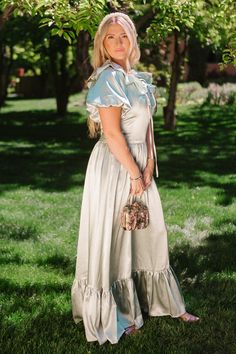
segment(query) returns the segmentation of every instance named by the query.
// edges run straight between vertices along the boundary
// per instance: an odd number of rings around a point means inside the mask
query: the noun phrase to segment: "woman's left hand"
[[[143,180],[145,188],[145,190],[150,186],[152,181],[154,169],[154,160],[152,159],[148,159],[147,164],[143,172]]]

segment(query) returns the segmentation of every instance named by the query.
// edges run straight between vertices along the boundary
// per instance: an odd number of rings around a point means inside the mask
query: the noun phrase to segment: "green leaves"
[[[156,0],[152,0],[151,5],[152,10],[154,13],[154,18],[152,22],[147,31],[148,35],[148,40],[154,43],[166,38],[175,30],[181,33],[186,31],[186,29],[192,29],[194,25],[195,18],[194,13],[196,6],[196,2],[192,0]]]
[[[225,64],[229,64],[236,60],[236,51],[233,49],[227,49],[223,51],[223,61]]]
[[[108,11],[106,0],[73,0],[75,1],[63,0],[58,1],[50,0],[1,0],[1,8],[11,5],[15,6],[14,16],[21,16],[25,15],[32,16],[39,16],[41,19],[39,23],[40,27],[49,27],[52,36],[58,36],[62,37],[70,43],[72,43],[81,30],[88,31],[93,38],[96,31],[97,27],[101,20]],[[111,1],[115,3],[118,1]]]
[[[225,27],[224,40],[226,43],[225,47],[227,48],[223,51],[222,58],[223,63],[220,63],[220,68],[223,70],[227,64],[233,64],[236,68],[236,4],[235,0],[223,0],[220,5],[222,10]]]
[[[222,60],[223,62],[219,64],[221,70],[225,69],[226,65],[231,64],[233,64],[236,68],[236,49],[234,48],[228,48],[230,49],[226,49],[223,51]]]
[[[230,37],[233,32],[233,38],[236,38],[236,4],[235,0],[225,0],[221,1],[215,0],[152,0],[150,6],[154,14],[154,18],[147,30],[148,41],[154,44],[162,40],[166,40],[174,31],[178,31],[180,39],[186,35],[192,35],[205,45],[210,46],[214,49],[225,47],[227,42],[229,48],[234,48]],[[224,54],[228,61],[229,54],[228,52]],[[230,57],[233,58],[233,52],[230,50]]]

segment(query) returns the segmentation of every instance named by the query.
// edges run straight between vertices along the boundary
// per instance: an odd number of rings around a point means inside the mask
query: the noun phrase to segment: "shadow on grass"
[[[73,321],[70,306],[70,290],[71,284],[32,284],[18,285],[5,279],[0,282],[0,291],[9,302],[3,310],[1,321],[1,340],[5,348],[15,348],[14,354],[17,348],[21,348],[22,352],[83,353],[90,351],[94,353],[158,353],[162,354],[177,353],[235,353],[235,340],[234,342],[236,317],[235,313],[236,299],[236,281],[233,275],[236,270],[236,259],[234,253],[236,245],[236,240],[233,234],[229,232],[216,234],[212,234],[198,245],[194,247],[189,244],[174,247],[171,253],[172,265],[181,283],[188,310],[201,316],[201,322],[197,324],[186,324],[171,318],[169,316],[163,317],[148,318],[137,336],[122,339],[116,346],[105,343],[102,347],[97,343],[86,343],[83,324],[76,325]],[[7,319],[20,311],[24,311],[29,314],[26,321],[19,318],[19,322]],[[58,307],[57,312],[57,298],[64,294],[67,304],[67,309]],[[55,266],[61,267],[61,257],[46,260]],[[62,260],[68,267],[68,261]],[[3,353],[8,353],[6,349]]]
[[[65,292],[66,293],[70,291],[68,284],[62,283],[61,284],[57,283],[53,283],[41,284],[39,283],[19,285],[10,280],[6,279],[1,279],[0,277],[0,287],[1,293],[7,294],[12,296],[12,295],[17,298],[22,295],[22,301],[27,303],[27,297],[32,296],[36,294],[38,295],[42,294],[59,293]]]
[[[178,184],[183,183],[192,187],[197,186],[208,186],[219,189],[216,204],[224,206],[231,204],[233,196],[236,194],[236,182],[233,173],[235,173],[235,146],[236,140],[235,136],[236,122],[235,118],[236,114],[236,106],[197,106],[182,111],[178,120],[177,130],[173,132],[162,130],[158,124],[155,125],[159,132],[156,136],[157,146],[157,151],[159,146],[161,151],[159,155],[160,184],[169,188],[178,188]],[[223,178],[226,174],[230,181],[225,182]]]
[[[49,271],[55,271],[65,275],[75,274],[75,269],[76,257],[70,257],[63,254],[57,251],[53,254],[48,256],[38,256],[36,260],[29,260],[21,256],[21,254],[10,247],[6,247],[1,250],[0,259],[0,265],[3,264],[9,265],[16,264],[20,265],[27,264],[33,266],[36,264],[41,267]]]
[[[1,217],[0,220],[0,239],[16,240],[20,241],[22,240],[26,240],[30,239],[36,241],[38,240],[39,234],[37,227],[35,225],[27,224],[20,225],[18,221],[16,222],[12,221],[8,221]]]
[[[175,246],[172,252],[172,263],[175,270],[180,276],[182,280],[186,277],[186,280],[194,278],[195,283],[200,283],[205,276],[213,273],[218,275],[223,272],[225,272],[225,278],[227,278],[227,272],[236,272],[236,259],[235,255],[236,243],[235,233],[227,231],[227,232],[215,234],[211,234],[206,239],[201,241],[201,244],[195,247],[192,247],[188,244],[182,244],[179,246]]]
[[[87,137],[87,126],[79,114],[70,114],[64,119],[58,119],[52,111],[45,111],[41,110],[1,114],[0,125],[0,138],[2,142],[0,146],[0,175],[1,191],[24,185],[29,185],[33,188],[39,188],[50,191],[66,190],[75,186],[83,186],[86,167],[90,153],[96,141]],[[156,140],[159,159],[160,183],[169,188],[178,188],[178,183],[184,183],[191,186],[211,186],[219,189],[219,197],[217,201],[218,205],[229,205],[236,190],[235,181],[225,183],[216,178],[209,178],[204,174],[213,174],[219,177],[232,174],[234,170],[235,152],[235,137],[234,133],[236,125],[235,117],[236,113],[236,106],[227,107],[203,106],[184,109],[179,113],[177,131],[169,132],[161,129],[163,118],[159,117],[156,126]]]
[[[13,264],[17,264],[19,265],[24,263],[24,261],[19,253],[14,252],[13,253],[11,249],[4,248],[6,249],[1,249],[0,260],[0,265],[3,264],[8,264],[6,265]]]
[[[84,180],[84,176],[90,152],[97,141],[87,138],[87,127],[85,123],[79,123],[80,115],[70,114],[64,119],[59,119],[53,112],[36,111],[34,112],[21,112],[1,114],[0,125],[0,140],[2,143],[0,146],[0,191],[10,190],[23,186],[30,185],[32,189],[39,188],[50,191],[66,190],[77,185],[83,185]]]
[[[76,259],[74,258],[69,257],[63,254],[57,253],[54,254],[45,258],[40,258],[37,260],[37,264],[40,266],[48,266],[58,271],[60,271],[64,274],[74,274],[75,270],[75,263]]]

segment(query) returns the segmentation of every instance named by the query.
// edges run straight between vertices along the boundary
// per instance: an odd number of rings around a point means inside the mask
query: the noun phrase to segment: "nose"
[[[118,44],[122,44],[122,38],[118,37],[116,43]]]

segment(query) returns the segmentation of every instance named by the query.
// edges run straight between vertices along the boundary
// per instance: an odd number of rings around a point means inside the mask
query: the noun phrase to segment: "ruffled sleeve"
[[[104,70],[98,74],[94,76],[88,84],[89,88],[86,99],[86,109],[91,119],[96,122],[100,122],[98,107],[105,107],[114,106],[123,107],[124,111],[131,109],[130,103],[125,93],[124,74],[110,67],[109,67]]]
[[[152,73],[148,72],[137,71],[137,75],[144,80],[149,84],[152,84],[153,80],[153,78]]]
[[[156,85],[153,84],[153,77],[152,73],[148,72],[145,72],[137,71],[135,75],[145,83],[151,106],[152,115],[153,114],[155,113],[157,108],[156,99],[155,94],[156,96],[157,89]]]

